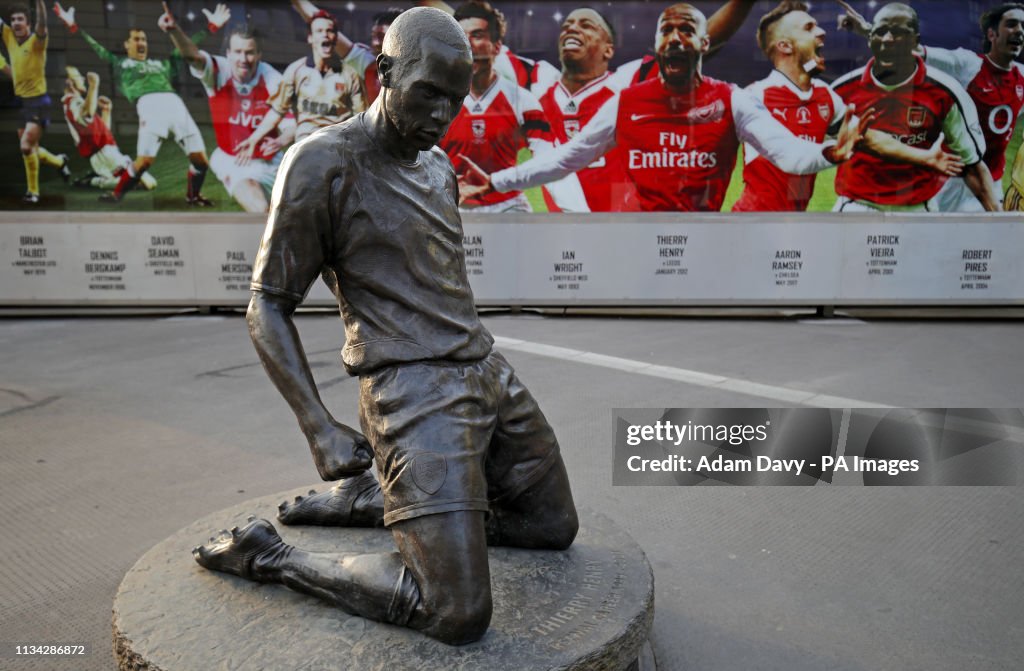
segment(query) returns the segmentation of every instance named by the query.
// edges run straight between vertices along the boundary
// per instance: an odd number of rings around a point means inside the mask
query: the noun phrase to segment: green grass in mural
[[[103,192],[94,188],[80,188],[64,183],[56,170],[46,166],[40,166],[41,202],[35,206],[26,206],[20,201],[26,190],[23,162],[12,137],[10,142],[0,142],[0,174],[4,175],[0,188],[0,210],[16,210],[20,209],[82,211],[242,211],[236,202],[229,196],[212,171],[207,176],[201,192],[215,204],[213,208],[191,208],[185,201],[188,161],[181,149],[172,142],[165,142],[161,148],[151,172],[158,182],[154,191],[136,190],[128,194],[120,204],[99,203],[98,198]],[[55,154],[66,153],[70,157],[73,179],[85,175],[90,169],[88,161],[78,155],[69,136],[64,133],[49,133],[44,135],[42,145]],[[124,135],[117,140],[123,152],[133,156],[136,140],[134,136]],[[204,133],[205,144],[211,153],[215,145],[212,130]]]
[[[41,203],[31,209],[79,211],[197,211],[185,203],[187,160],[183,152],[172,142],[165,142],[151,171],[159,184],[154,191],[135,190],[118,205],[98,202],[101,191],[90,188],[78,188],[65,184],[54,169],[44,166],[40,170]],[[0,174],[5,176],[0,183],[0,210],[15,210],[26,208],[21,202],[25,189],[23,161],[14,141],[0,143]],[[67,134],[52,133],[44,136],[43,145],[55,154],[66,153],[71,157],[73,177],[83,176],[89,169],[88,162],[77,154]],[[835,168],[819,173],[808,211],[830,211],[836,199],[834,187]],[[241,209],[211,172],[207,177],[203,189],[204,195],[214,201],[214,207],[201,209],[207,212],[237,212]],[[727,192],[722,211],[728,212],[743,191],[741,151]],[[1002,190],[1009,186],[1009,175],[1013,157],[1022,143],[1023,124],[1018,124],[1007,151],[1008,163]],[[526,190],[527,198],[536,212],[547,212],[540,187]],[[118,141],[123,151],[133,152],[135,137],[125,136]],[[206,145],[211,151],[215,146],[212,130],[204,131]],[[530,151],[524,148],[519,155],[519,162],[529,159]]]

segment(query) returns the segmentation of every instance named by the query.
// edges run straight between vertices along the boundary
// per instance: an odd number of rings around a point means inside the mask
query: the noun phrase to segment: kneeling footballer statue
[[[378,64],[382,92],[369,110],[341,124],[325,128],[290,149],[282,164],[254,273],[248,319],[251,336],[269,376],[294,411],[323,480],[341,480],[329,490],[281,504],[281,523],[389,527],[396,543],[395,553],[355,555],[307,552],[284,543],[270,522],[256,519],[194,550],[195,559],[204,567],[261,582],[278,583],[325,600],[351,614],[411,628],[451,645],[466,644],[484,636],[492,611],[487,545],[560,550],[571,546],[578,529],[577,513],[555,435],[532,396],[498,352],[477,314],[466,271],[456,175],[445,153],[436,146],[469,93],[473,58],[464,31],[450,15],[429,7],[402,12],[387,32]],[[339,303],[347,341],[341,357],[347,370],[360,378],[360,433],[336,421],[321,401],[291,315],[319,275],[329,277]],[[380,482],[368,470],[373,460]]]

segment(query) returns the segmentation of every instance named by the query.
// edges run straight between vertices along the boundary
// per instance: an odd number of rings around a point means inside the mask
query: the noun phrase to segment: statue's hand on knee
[[[333,422],[326,429],[309,437],[310,448],[317,470],[324,481],[331,481],[360,473],[369,469],[372,464],[372,450],[366,438],[361,433],[339,423]]]

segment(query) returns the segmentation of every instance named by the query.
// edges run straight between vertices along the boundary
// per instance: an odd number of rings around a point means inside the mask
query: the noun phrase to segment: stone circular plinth
[[[277,585],[256,584],[230,575],[207,571],[196,564],[189,551],[221,529],[243,524],[250,513],[274,521],[278,502],[308,491],[309,487],[249,501],[198,520],[155,546],[124,576],[113,607],[114,653],[120,669],[164,671],[227,670],[338,670],[522,671],[544,669],[614,671],[636,668],[638,655],[644,668],[653,668],[653,660],[645,646],[653,618],[653,575],[644,553],[627,534],[602,515],[580,510],[581,530],[572,548],[565,552],[493,548],[489,551],[494,609],[490,628],[482,641],[453,648],[406,629],[351,616],[316,599]],[[384,529],[350,529],[285,526],[274,522],[286,542],[313,551],[354,553],[394,551],[392,535]]]

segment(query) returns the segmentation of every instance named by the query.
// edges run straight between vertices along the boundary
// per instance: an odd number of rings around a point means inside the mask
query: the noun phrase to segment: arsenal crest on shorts
[[[910,128],[919,128],[924,125],[926,117],[926,109],[923,107],[917,106],[913,106],[908,109],[907,118],[907,123]]]
[[[428,494],[434,494],[442,487],[447,475],[447,465],[445,457],[439,453],[424,451],[413,458],[409,465],[414,483],[422,490]]]

